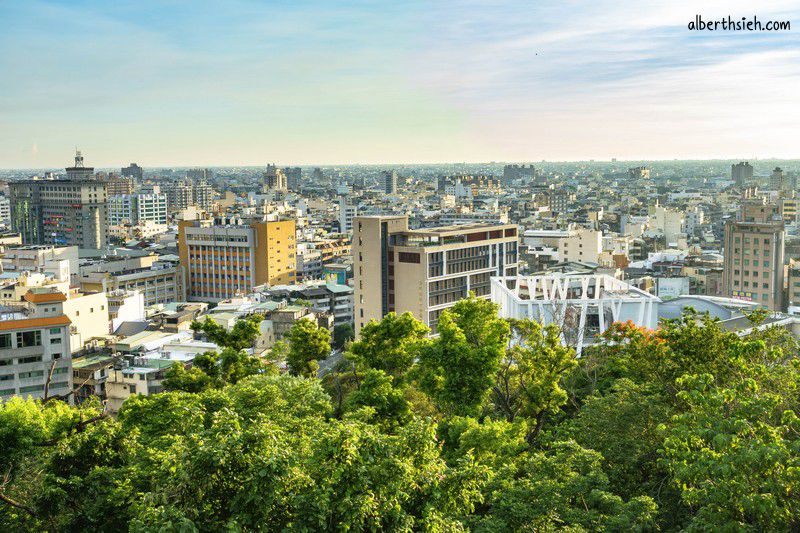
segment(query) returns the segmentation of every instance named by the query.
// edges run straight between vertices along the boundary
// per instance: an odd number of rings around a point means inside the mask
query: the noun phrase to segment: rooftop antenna
[[[75,168],[82,168],[84,167],[82,154],[81,153],[76,146],[75,153]]]

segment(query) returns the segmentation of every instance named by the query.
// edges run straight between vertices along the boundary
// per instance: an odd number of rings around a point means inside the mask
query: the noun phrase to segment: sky
[[[58,168],[70,163],[76,146],[95,167],[118,167],[134,161],[143,166],[203,166],[466,162],[511,161],[628,160],[800,157],[800,1],[552,1],[449,0],[337,1],[328,0],[187,2],[175,0],[64,1],[2,0],[0,4],[0,168]],[[699,14],[706,20],[757,16],[759,20],[790,20],[793,29],[781,32],[692,32],[686,26]]]

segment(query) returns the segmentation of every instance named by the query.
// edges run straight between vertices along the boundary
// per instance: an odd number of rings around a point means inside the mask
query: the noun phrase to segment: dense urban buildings
[[[500,304],[502,316],[538,318],[570,327],[563,340],[582,352],[613,322],[630,318],[637,327],[657,328],[660,319],[677,317],[688,307],[707,311],[737,332],[746,327],[745,312],[762,307],[771,321],[789,324],[800,311],[800,225],[794,181],[800,168],[791,161],[745,162],[623,162],[447,165],[341,166],[306,168],[274,165],[246,168],[148,169],[146,175],[137,164],[118,170],[86,168],[79,153],[70,169],[15,175],[0,184],[0,215],[4,197],[8,199],[8,222],[0,235],[0,302],[12,317],[32,316],[27,293],[60,292],[75,380],[83,381],[76,402],[98,395],[116,410],[131,395],[157,393],[176,356],[189,367],[194,354],[206,349],[188,328],[193,319],[208,317],[227,329],[253,313],[264,317],[252,350],[265,359],[296,323],[307,320],[330,331],[352,327],[358,339],[365,325],[392,312],[410,312],[438,335],[440,314],[471,293]],[[14,370],[14,395],[23,394],[18,377],[28,369]],[[85,235],[87,229],[105,234],[105,241]]]
[[[506,165],[503,169],[503,180],[505,185],[509,186],[516,180],[523,180],[526,182],[530,182],[534,180],[536,175],[534,166],[532,165]]]

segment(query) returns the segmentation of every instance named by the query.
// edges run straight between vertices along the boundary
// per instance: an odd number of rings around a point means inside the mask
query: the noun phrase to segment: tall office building
[[[300,167],[284,167],[283,172],[286,177],[286,182],[288,190],[295,192],[300,191],[300,184],[301,180],[302,172]]]
[[[480,298],[490,298],[490,276],[516,276],[518,261],[518,245],[517,226],[512,224],[487,225],[483,224],[461,225],[415,230],[408,229],[408,216],[363,216],[354,218],[352,247],[355,288],[355,320],[357,333],[372,319],[379,320],[389,312],[410,312],[429,326],[435,332],[441,312],[467,296],[471,290]]]
[[[398,176],[396,171],[392,170],[393,171],[383,171],[383,189],[386,194],[396,194],[397,190],[397,180]]]
[[[783,306],[784,258],[784,225],[778,206],[754,202],[743,205],[737,221],[727,221],[725,226],[724,250],[723,288],[725,296],[752,301],[770,309],[780,311]]]
[[[132,163],[127,167],[121,168],[121,177],[128,177],[136,179],[134,180],[142,181],[143,177],[143,169],[136,163]]]
[[[737,186],[741,186],[751,181],[753,177],[753,167],[747,162],[741,162],[736,164],[731,165],[731,178]]]
[[[83,157],[77,151],[74,167],[67,167],[67,179],[45,180],[35,179],[9,183],[12,230],[20,232],[24,244],[74,245],[86,249],[101,249],[106,246],[107,236],[107,207],[106,184],[94,178],[94,168],[83,166]]]
[[[279,220],[275,218],[260,217],[250,219],[232,218],[185,220],[179,222],[178,247],[188,300],[217,301],[251,292],[257,285],[294,284],[296,277],[296,224],[294,220]]]
[[[770,178],[770,188],[776,191],[780,191],[787,188],[787,181],[783,171],[780,167],[776,167],[772,172]]]

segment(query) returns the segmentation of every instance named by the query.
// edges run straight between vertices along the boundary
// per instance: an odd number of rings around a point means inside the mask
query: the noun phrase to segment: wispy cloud
[[[115,165],[136,157],[146,164],[258,164],[272,159],[288,162],[576,159],[594,157],[699,157],[751,155],[794,155],[798,108],[792,95],[800,93],[800,19],[796,0],[777,0],[757,9],[742,0],[703,2],[623,2],[614,0],[551,2],[485,0],[369,2],[283,1],[236,1],[220,3],[134,1],[37,1],[0,5],[0,130],[0,159],[12,165],[60,163],[76,142],[100,160],[92,163]],[[785,33],[691,33],[685,26],[697,13],[709,18],[751,16],[791,20],[798,28]],[[38,157],[26,148],[39,145]]]

